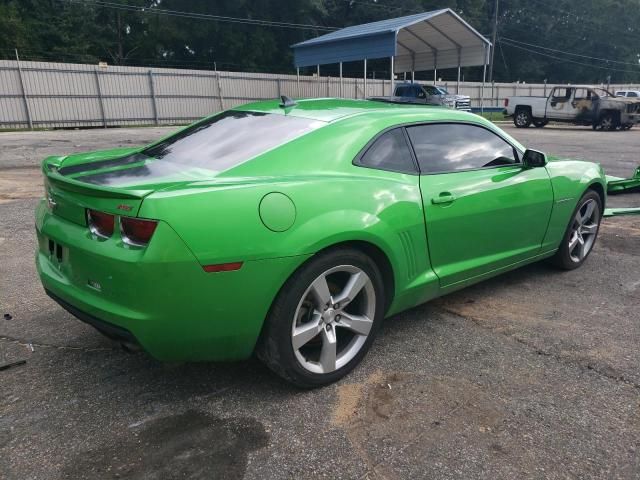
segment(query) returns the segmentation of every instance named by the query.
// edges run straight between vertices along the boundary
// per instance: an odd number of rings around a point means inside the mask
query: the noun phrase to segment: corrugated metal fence
[[[337,77],[300,76],[299,83],[295,75],[289,75],[113,66],[103,67],[93,65],[0,60],[0,128],[16,128],[109,126],[163,124],[184,124],[215,112],[248,102],[287,95],[293,97],[334,97],[359,98],[389,95],[390,80],[368,79],[366,96],[363,79],[344,78],[341,84]],[[547,87],[535,84],[497,84],[485,86],[485,106],[501,105],[504,97],[514,95],[544,95]],[[464,82],[460,87],[460,93],[471,96],[473,106],[479,106],[482,90],[481,83]],[[455,84],[443,82],[453,92],[457,89]],[[611,86],[613,90],[629,86]]]

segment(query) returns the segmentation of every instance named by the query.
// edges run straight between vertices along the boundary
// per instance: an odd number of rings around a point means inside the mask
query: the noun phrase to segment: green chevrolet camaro
[[[149,146],[47,158],[43,163],[46,195],[37,207],[37,268],[46,292],[69,312],[127,346],[139,345],[157,359],[168,361],[238,360],[256,354],[276,373],[299,386],[310,387],[331,383],[348,373],[365,356],[384,318],[442,295],[506,271],[547,258],[563,269],[577,268],[585,261],[595,242],[605,202],[606,180],[599,164],[555,159],[527,149],[493,124],[476,115],[439,107],[331,99],[251,103],[201,120]]]

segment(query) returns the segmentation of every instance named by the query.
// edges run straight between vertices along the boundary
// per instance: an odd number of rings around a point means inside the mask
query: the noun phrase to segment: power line
[[[533,47],[553,52],[579,57],[596,60],[626,65],[636,66],[640,67],[640,64],[631,62],[626,62],[591,56],[564,51],[550,48],[534,44],[523,42],[505,37],[501,37],[502,39],[512,43]]]
[[[215,21],[220,22],[243,24],[268,27],[285,28],[307,30],[313,30],[332,31],[338,29],[335,27],[329,27],[310,24],[303,24],[256,19],[232,17],[200,13],[157,8],[157,7],[148,8],[137,6],[119,4],[106,1],[96,0],[63,0],[70,3],[98,6],[117,10],[148,14],[158,14],[182,18],[186,18]]]
[[[614,68],[613,67],[601,66],[591,63],[585,63],[541,52],[514,44],[501,38],[499,41],[504,45],[508,46],[549,58],[562,61],[562,62],[575,64],[588,67],[620,72],[629,73],[639,73],[639,70],[626,70]]]

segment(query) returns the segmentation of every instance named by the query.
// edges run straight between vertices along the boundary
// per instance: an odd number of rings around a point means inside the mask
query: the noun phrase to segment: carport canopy
[[[392,59],[392,72],[397,73],[486,65],[491,43],[452,10],[448,8],[439,10],[344,28],[294,45],[294,63],[297,68],[309,66],[388,57]]]

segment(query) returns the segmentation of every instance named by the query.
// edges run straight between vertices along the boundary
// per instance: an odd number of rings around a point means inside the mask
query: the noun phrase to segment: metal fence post
[[[281,81],[279,77],[277,80],[277,95],[279,99],[282,96]]]
[[[33,130],[33,125],[30,108],[28,100],[21,66],[17,49],[15,49],[16,58],[18,71],[22,94],[23,99],[25,107],[29,129]]]
[[[218,89],[219,98],[221,111],[225,110],[224,109],[224,103],[222,89],[221,87],[220,74],[219,72],[216,72],[217,83]]]
[[[97,67],[95,70],[94,68],[96,87],[98,95],[100,109],[103,126],[105,129],[107,126],[105,112],[104,103],[100,84],[99,77],[99,73]]]
[[[159,123],[157,106],[156,99],[154,81],[152,69],[148,71],[149,78],[150,92],[151,94],[153,111],[155,124],[158,125]]]

